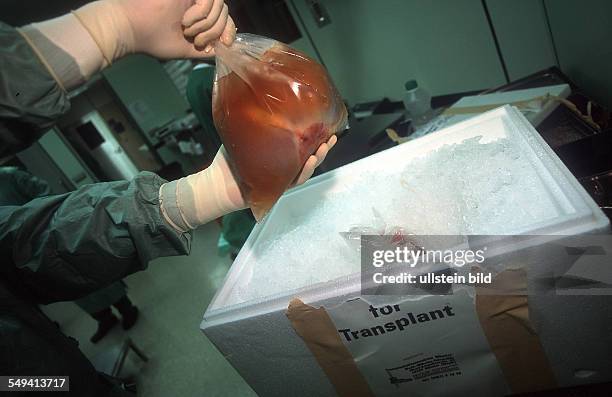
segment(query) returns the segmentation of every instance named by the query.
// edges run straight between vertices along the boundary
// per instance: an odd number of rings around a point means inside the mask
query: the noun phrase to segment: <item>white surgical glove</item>
[[[245,208],[247,205],[241,193],[236,179],[228,164],[226,149],[222,146],[209,167],[197,173],[162,185],[160,189],[160,205],[161,211],[166,221],[178,231],[185,232],[231,212]],[[296,185],[302,184],[311,177],[315,169],[325,158],[328,152],[335,144],[337,140],[335,135],[319,147],[315,154],[309,157],[296,181]]]
[[[219,40],[228,45],[233,42],[235,35],[235,25],[228,12],[223,0],[100,0],[88,4],[69,14],[50,20],[25,26],[19,29],[23,36],[27,40],[58,82],[65,90],[69,90],[81,84],[98,71],[125,55],[139,52],[163,59],[192,58],[201,58],[213,56],[212,42]]]
[[[162,185],[160,189],[160,205],[161,211],[168,223],[181,232],[185,232],[226,214],[247,207],[241,194],[234,176],[228,164],[226,151],[222,146],[209,167],[199,172]]]
[[[143,52],[162,59],[191,58],[199,58],[213,55],[204,51],[207,45],[219,39],[229,46],[235,37],[235,25],[228,13],[228,9],[222,0],[101,0],[90,3],[74,12],[99,45],[106,59],[111,62],[127,53],[136,52]]]

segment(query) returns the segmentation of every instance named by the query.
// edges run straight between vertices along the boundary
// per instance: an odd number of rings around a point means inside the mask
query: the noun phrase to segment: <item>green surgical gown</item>
[[[132,180],[86,185],[70,193],[33,199],[23,206],[0,206],[0,322],[0,375],[70,375],[71,396],[123,395],[96,371],[79,350],[76,342],[62,334],[55,325],[38,309],[37,304],[78,299],[146,267],[150,260],[160,256],[189,254],[191,234],[177,232],[163,220],[159,207],[158,192],[164,180],[151,172],[142,172]],[[70,107],[68,98],[24,39],[14,28],[0,22],[0,159],[13,154],[34,142]]]

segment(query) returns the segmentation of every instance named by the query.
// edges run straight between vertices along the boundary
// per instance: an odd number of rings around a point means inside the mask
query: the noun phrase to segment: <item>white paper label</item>
[[[510,393],[496,359],[490,348],[479,323],[472,298],[465,292],[453,295],[412,297],[389,305],[371,305],[361,298],[349,301],[335,307],[326,309],[336,326],[341,338],[353,356],[358,367],[376,396],[463,396],[467,395],[486,396],[503,396]]]

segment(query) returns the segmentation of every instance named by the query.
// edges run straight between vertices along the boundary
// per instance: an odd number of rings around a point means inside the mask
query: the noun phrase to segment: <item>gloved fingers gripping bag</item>
[[[230,166],[236,177],[242,194],[257,220],[261,220],[283,193],[295,182],[308,158],[335,133],[347,128],[347,112],[343,102],[325,69],[321,65],[302,53],[282,43],[266,38],[249,34],[239,34],[233,44],[228,47],[219,42],[215,46],[217,67],[213,93],[213,115],[214,123],[228,153]]]

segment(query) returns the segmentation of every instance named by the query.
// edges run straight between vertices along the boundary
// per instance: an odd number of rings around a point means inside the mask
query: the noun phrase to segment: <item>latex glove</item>
[[[332,135],[328,141],[320,145],[316,152],[308,158],[302,170],[291,187],[300,185],[307,181],[313,174],[315,170],[325,159],[328,153],[338,141],[336,135]],[[239,204],[239,209],[246,208],[246,202],[242,196],[235,178],[228,166],[227,170],[231,173],[232,182],[227,185],[231,187],[228,193],[231,201]],[[224,147],[222,146],[216,157],[223,156],[223,164],[227,165],[227,153]]]
[[[168,223],[181,232],[185,232],[231,212],[246,208],[246,202],[240,191],[237,181],[228,163],[226,149],[222,146],[209,167],[195,174],[162,185],[160,189],[160,207],[163,215]],[[337,140],[335,134],[327,142],[322,144],[313,155],[309,157],[296,181],[295,185],[300,185],[311,177],[316,167],[322,163],[330,149],[336,144]]]
[[[183,16],[181,21],[183,28],[183,35],[194,44],[194,48],[198,51],[204,50],[205,54],[214,55],[214,49],[213,43],[220,37],[220,41],[228,47],[235,39],[236,28],[232,19],[228,14],[228,8],[223,0],[196,0],[194,5],[187,9]]]
[[[141,52],[163,59],[190,58],[199,58],[213,56],[213,51],[204,51],[207,45],[219,39],[227,46],[233,42],[235,35],[235,25],[228,13],[227,5],[221,0],[100,0],[86,5],[74,12],[100,47],[107,61],[111,62],[128,53]]]
[[[94,74],[121,57],[130,53],[140,52],[164,59],[211,57],[215,54],[213,50],[206,51],[208,44],[218,40],[228,45],[232,43],[235,37],[235,24],[227,12],[227,6],[220,0],[102,0],[90,3],[72,13],[49,20],[20,27],[19,31],[32,47],[50,73],[64,90],[68,91],[84,83]],[[188,26],[182,26],[184,21]]]
[[[316,168],[324,161],[327,154],[336,143],[337,139],[336,135],[332,135],[328,141],[320,146],[315,153],[309,157],[304,166],[294,185],[300,185],[307,181],[313,174]]]

